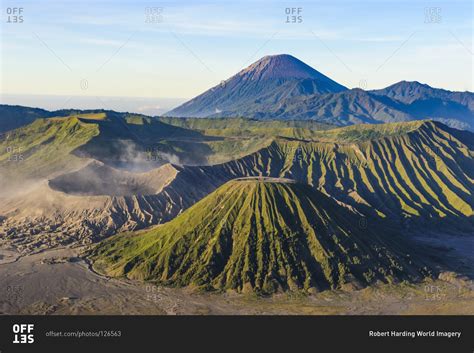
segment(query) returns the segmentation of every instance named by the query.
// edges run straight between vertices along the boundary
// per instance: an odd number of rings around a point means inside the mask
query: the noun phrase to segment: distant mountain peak
[[[348,89],[293,56],[286,54],[265,56],[218,85],[167,113],[166,116],[192,117],[221,116],[231,114],[239,115],[246,107],[251,107],[257,104],[275,104],[283,99],[298,96],[305,96],[317,94],[337,93]]]
[[[409,81],[403,80],[393,84],[385,88],[371,91],[376,94],[386,95],[392,98],[399,99],[403,97],[409,97],[420,98],[420,96],[433,96],[441,94],[448,94],[452,91],[441,89],[434,88],[427,84],[422,83],[417,81]]]
[[[328,79],[327,77],[295,57],[288,54],[280,54],[276,55],[268,55],[263,57],[238,73],[237,76],[247,76],[252,79],[312,79]]]
[[[394,87],[400,87],[407,88],[411,87],[413,88],[418,87],[429,88],[433,88],[427,84],[422,83],[418,81],[409,81],[403,80],[401,81],[400,81],[387,87],[387,88]]]

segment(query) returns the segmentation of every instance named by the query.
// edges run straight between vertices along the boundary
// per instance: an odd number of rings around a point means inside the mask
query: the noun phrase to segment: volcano
[[[227,80],[165,114],[169,117],[208,117],[212,118],[225,117],[243,117],[264,120],[314,120],[320,123],[342,126],[365,123],[372,124],[432,119],[454,128],[474,131],[473,119],[474,115],[474,94],[470,92],[454,92],[429,86],[416,81],[412,82],[402,81],[382,89],[367,91],[358,88],[348,89],[289,54],[283,54],[264,57]]]
[[[244,111],[247,106],[258,104],[274,104],[283,99],[292,97],[316,94],[333,93],[345,91],[347,88],[332,80],[293,56],[286,54],[274,55],[264,57],[225,81],[167,113],[166,116],[189,117],[204,117],[216,114]]]
[[[212,290],[234,290],[238,292],[272,293],[282,291],[302,290],[310,292],[354,286],[361,287],[380,281],[386,283],[418,280],[428,275],[427,270],[409,250],[405,242],[375,228],[370,231],[359,226],[360,216],[310,186],[279,178],[242,178],[228,182],[168,223],[140,233],[123,234],[104,241],[91,254],[96,271],[112,276],[125,276],[129,278],[176,286],[189,286]]]

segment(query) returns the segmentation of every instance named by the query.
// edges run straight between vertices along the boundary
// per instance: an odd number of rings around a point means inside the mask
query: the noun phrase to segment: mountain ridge
[[[458,92],[435,88],[417,81],[401,81],[381,89],[365,91],[359,88],[348,89],[288,54],[264,57],[220,84],[166,113],[165,116],[186,117],[243,117],[259,119],[309,119],[340,126],[363,123],[381,123],[428,119],[438,120],[452,127],[474,131],[474,92]],[[263,79],[267,77],[278,78],[277,83],[270,79]]]
[[[441,229],[464,232],[474,229],[474,214],[472,209],[474,190],[474,133],[449,128],[441,123],[428,121],[382,124],[362,124],[328,130],[314,130],[298,127],[277,129],[270,135],[259,135],[248,122],[245,129],[234,129],[243,122],[207,119],[202,126],[188,119],[181,127],[194,127],[198,130],[191,134],[185,131],[166,128],[167,133],[187,139],[198,131],[211,141],[214,129],[231,142],[220,152],[235,158],[214,164],[200,165],[164,164],[166,160],[156,160],[156,155],[142,155],[128,144],[112,142],[95,120],[67,119],[39,120],[31,125],[15,131],[7,141],[0,139],[0,151],[4,151],[6,146],[21,146],[24,159],[19,163],[8,161],[8,154],[0,154],[0,176],[5,185],[16,180],[22,193],[0,203],[0,230],[10,235],[11,229],[15,229],[17,236],[29,238],[22,241],[20,248],[28,248],[30,244],[56,242],[58,231],[64,229],[70,238],[82,243],[109,236],[119,231],[135,230],[168,221],[228,181],[235,178],[263,176],[294,179],[301,183],[307,184],[375,221],[380,219],[390,221],[391,226],[407,229]],[[147,166],[145,174],[134,169],[131,174],[127,168],[136,157]],[[257,142],[254,147],[242,153],[240,143],[234,144],[242,138]],[[195,153],[196,144],[183,145],[180,141],[181,154]],[[163,176],[163,184],[149,183],[149,176],[155,175],[154,171]],[[37,189],[32,189],[35,184],[29,180],[36,176],[48,179]],[[148,137],[153,127],[133,121],[137,128],[142,126]],[[13,192],[14,188],[9,186],[2,189],[2,193]],[[103,187],[104,178],[111,181],[108,189]],[[114,129],[120,126],[108,123],[104,126]],[[29,140],[22,138],[27,131],[31,135]],[[218,123],[213,130],[211,124],[214,120]],[[166,144],[180,142],[172,139]],[[117,165],[118,156],[123,161]],[[31,236],[41,232],[41,237]]]

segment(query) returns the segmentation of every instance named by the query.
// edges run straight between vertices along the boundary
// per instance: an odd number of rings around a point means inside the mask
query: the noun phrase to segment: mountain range
[[[105,110],[68,110],[51,111],[18,106],[0,106],[0,236],[2,246],[26,256],[49,249],[81,246],[96,272],[174,286],[189,286],[207,290],[267,293],[298,290],[307,292],[371,286],[381,282],[391,284],[429,280],[445,271],[469,273],[464,262],[453,259],[446,247],[420,246],[415,238],[428,234],[442,234],[443,239],[469,237],[474,231],[474,133],[469,131],[472,114],[472,93],[448,92],[415,82],[401,82],[382,90],[366,91],[344,87],[289,55],[265,57],[220,85],[162,117]]]
[[[200,118],[153,118],[113,112],[77,113],[69,116],[39,119],[28,125],[0,135],[0,177],[3,187],[0,194],[0,233],[5,231],[6,239],[20,241],[17,245],[23,251],[64,241],[62,235],[77,242],[93,242],[120,232],[137,230],[169,221],[224,184],[236,178],[262,176],[290,179],[312,187],[374,222],[387,221],[393,227],[403,229],[445,229],[452,232],[465,232],[473,229],[474,164],[474,136],[471,132],[452,129],[438,122],[425,121],[379,124],[362,124],[337,128],[311,121],[297,121]]]
[[[397,122],[428,119],[438,120],[454,128],[474,130],[474,94],[470,92],[455,92],[434,88],[422,83],[402,81],[383,89],[367,91],[360,89],[349,89],[322,74],[291,55],[280,55],[266,56],[235,75],[187,102],[170,111],[164,115],[178,117],[232,117],[238,116],[261,119],[309,119],[340,126],[362,123],[374,123]]]
[[[165,117],[205,117],[216,118],[239,117],[263,120],[311,120],[324,124],[336,126],[344,126],[363,123],[376,123],[399,122],[429,119],[439,121],[451,127],[459,129],[474,131],[474,92],[457,92],[431,87],[416,81],[401,81],[385,88],[376,90],[349,89],[326,76],[291,55],[284,54],[264,57],[218,85],[166,113]],[[38,118],[45,118],[66,116],[82,112],[72,109],[64,109],[55,111],[19,106],[0,105],[0,133],[26,125]]]
[[[289,55],[280,55],[278,56],[266,56],[235,75],[209,90],[166,114],[170,116],[187,117],[225,116],[229,113],[246,112],[248,107],[255,104],[275,104],[284,99],[306,95],[340,92],[348,89],[339,84],[297,59]]]

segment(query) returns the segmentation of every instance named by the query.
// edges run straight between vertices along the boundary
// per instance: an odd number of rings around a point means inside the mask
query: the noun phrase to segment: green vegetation
[[[193,166],[214,165],[205,169],[206,187],[196,195],[208,194],[210,184],[217,186],[235,177],[257,175],[292,178],[309,185],[354,207],[367,216],[385,217],[398,223],[411,219],[429,226],[442,222],[456,229],[465,229],[473,225],[474,184],[473,133],[455,131],[439,123],[427,121],[373,125],[361,125],[325,130],[313,122],[283,121],[257,121],[239,118],[229,119],[199,119],[155,118],[119,113],[98,111],[85,113],[75,112],[73,116],[42,119],[22,128],[3,134],[0,140],[0,168],[5,181],[46,177],[55,173],[71,171],[85,162],[78,157],[93,158],[111,166],[151,169],[168,162]],[[187,166],[181,174],[191,173],[185,184],[192,183],[199,173]],[[16,162],[11,160],[20,155],[22,161]]]
[[[70,115],[70,117],[81,118],[79,119],[90,120],[103,120],[107,119],[107,115],[105,112],[102,112],[98,113],[88,113],[84,114]],[[63,117],[59,117],[60,119]]]
[[[427,123],[427,121],[420,121],[399,123],[377,124],[362,124],[345,127],[337,127],[327,124],[319,123],[309,120],[257,120],[241,118],[180,118],[160,117],[159,120],[167,124],[188,129],[196,130],[207,136],[233,137],[248,138],[267,138],[271,137],[275,138],[279,137],[291,139],[331,142],[358,142],[371,140],[404,134],[417,129],[422,125]]]
[[[56,172],[75,168],[81,164],[80,159],[71,154],[75,149],[85,144],[99,134],[99,130],[97,124],[87,124],[82,122],[76,117],[57,119],[53,118],[39,119],[26,126],[3,134],[0,140],[0,171],[6,180],[14,180],[46,177]]]
[[[278,136],[299,138],[305,133],[309,135],[315,131],[327,130],[335,127],[334,126],[307,120],[289,120],[285,121],[281,120],[260,120],[241,118],[183,118],[161,117],[158,119],[165,123],[175,126],[199,131],[208,136],[251,137],[257,136],[261,137]]]
[[[313,130],[322,130],[332,128],[334,128],[334,126],[309,120],[261,120],[249,119],[241,117],[231,118],[185,118],[163,117],[159,117],[158,119],[163,122],[172,125],[195,130],[200,130],[204,131],[210,129],[236,129],[269,128],[285,128],[289,127],[302,128]]]
[[[339,288],[349,283],[356,286],[364,286],[379,281],[390,283],[406,280],[417,280],[428,274],[416,258],[407,254],[407,248],[405,243],[389,233],[384,237],[372,231],[362,230],[357,227],[359,216],[349,211],[321,193],[306,185],[262,179],[248,179],[228,182],[170,222],[147,231],[136,234],[122,234],[102,242],[91,254],[95,269],[108,275],[151,281],[168,285],[193,286],[209,290],[213,289],[265,293],[290,290],[318,291]]]
[[[473,226],[474,182],[474,168],[472,144],[473,138],[472,133],[453,135],[450,129],[438,123],[427,122],[400,123],[368,126],[364,125],[325,131],[325,141],[308,141],[277,139],[268,147],[241,159],[218,166],[216,171],[209,170],[209,174],[221,174],[226,173],[234,177],[249,175],[260,175],[291,178],[310,185],[354,207],[366,215],[388,218],[397,223],[411,219],[430,227],[444,223],[455,229],[467,229]]]
[[[14,105],[8,105],[0,104],[0,133],[16,129],[29,124],[33,122],[36,118],[42,118],[50,116],[50,112],[42,109],[26,107]]]
[[[193,286],[204,289],[250,291],[264,294],[289,290],[308,291],[365,286],[377,282],[415,281],[429,274],[422,259],[403,241],[389,232],[390,226],[416,227],[423,230],[446,226],[449,231],[470,231],[474,225],[474,138],[472,133],[456,131],[433,121],[353,126],[328,130],[309,122],[267,122],[242,119],[162,119],[111,112],[95,111],[86,113],[74,112],[68,117],[41,118],[22,128],[3,133],[0,138],[0,173],[3,185],[23,179],[48,178],[52,187],[62,181],[60,191],[77,195],[107,195],[123,197],[125,207],[134,211],[123,212],[114,206],[114,216],[106,222],[101,209],[97,209],[97,232],[127,221],[128,212],[138,219],[129,229],[157,224],[184,212],[169,222],[139,233],[121,234],[104,241],[92,253],[95,269],[107,274],[179,286]],[[229,180],[250,176],[264,176],[296,180],[297,184],[256,180]],[[134,169],[139,162],[152,172],[138,176]],[[94,170],[82,168],[90,159],[101,161]],[[360,217],[362,213],[371,222],[370,227],[359,227]],[[183,166],[167,166],[162,174],[155,168],[169,161]],[[334,199],[350,207],[341,207]]]
[[[372,124],[361,124],[340,128],[332,129],[328,131],[320,132],[314,134],[313,138],[325,141],[342,142],[358,142],[378,139],[388,137],[401,135],[417,129],[428,122],[424,121],[414,121],[416,122],[394,123],[380,124],[376,125]]]

